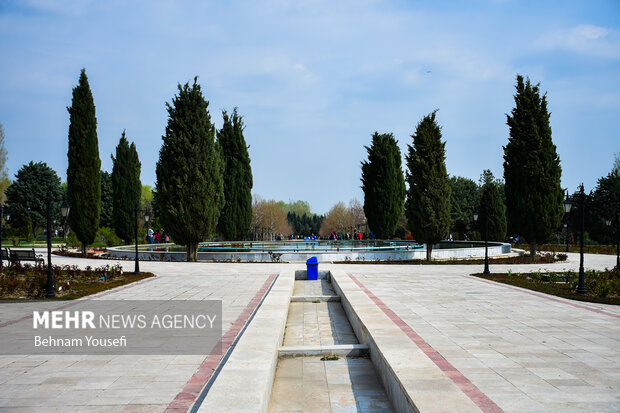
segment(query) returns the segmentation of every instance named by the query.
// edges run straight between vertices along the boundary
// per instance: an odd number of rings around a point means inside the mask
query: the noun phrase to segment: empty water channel
[[[306,271],[297,271],[277,366],[268,411],[273,413],[296,411],[339,412],[384,412],[394,411],[368,356],[368,346],[360,344],[351,326],[338,296],[332,287],[328,272],[319,272],[319,280],[306,280]]]

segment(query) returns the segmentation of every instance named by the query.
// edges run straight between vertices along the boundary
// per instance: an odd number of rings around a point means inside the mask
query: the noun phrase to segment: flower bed
[[[585,271],[585,278],[586,294],[580,294],[576,292],[578,281],[578,273],[573,271],[559,273],[555,272],[541,272],[523,273],[517,272],[485,274],[472,274],[478,277],[553,295],[560,297],[582,301],[620,305],[620,269],[615,268],[611,270],[597,271]]]
[[[107,265],[95,268],[89,267],[82,269],[76,266],[63,266],[53,265],[54,283],[56,298],[63,299],[74,299],[89,295],[154,276],[152,273],[132,273],[124,272],[119,264],[113,266]],[[47,266],[41,265],[17,264],[4,267],[0,276],[0,299],[38,299],[45,298],[47,281]]]

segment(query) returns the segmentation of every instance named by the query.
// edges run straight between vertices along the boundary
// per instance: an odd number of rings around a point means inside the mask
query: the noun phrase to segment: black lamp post
[[[3,265],[2,252],[2,237],[3,223],[2,221],[4,217],[4,207],[0,202],[0,268],[1,270]],[[9,214],[7,212],[6,216],[7,222],[9,218]]]
[[[580,246],[580,256],[579,279],[577,292],[583,294],[587,293],[585,286],[584,258],[584,221],[585,198],[583,182],[580,187],[580,209],[581,223]]]
[[[615,224],[616,224],[614,232],[614,236],[617,249],[617,254],[616,267],[620,269],[620,239],[618,231],[618,212],[616,209],[615,216]],[[612,219],[606,219],[606,225],[611,228],[612,222],[613,224]]]
[[[489,266],[488,251],[488,204],[485,200],[484,208],[485,216],[485,258],[484,269],[483,273],[486,274],[490,274]],[[473,215],[474,221],[477,222],[479,217],[479,212],[475,211]]]
[[[571,198],[570,199],[568,195],[568,191],[567,189],[566,198],[563,202],[563,209],[565,214],[565,218],[566,222],[564,223],[565,233],[566,252],[568,253],[569,251],[568,230],[568,214],[569,214],[572,207],[573,202]]]
[[[47,194],[46,205],[46,215],[47,249],[48,257],[47,262],[48,266],[47,271],[46,296],[47,298],[55,297],[55,293],[51,257],[52,244],[51,235],[51,205],[52,199],[51,194],[48,190]],[[63,218],[67,218],[70,209],[68,204],[64,200],[61,209],[61,214]]]
[[[139,268],[138,245],[138,213],[143,211],[140,209],[136,207],[135,212],[135,273],[139,273],[140,272]],[[145,222],[148,222],[150,217],[148,209],[147,209],[142,212],[144,212],[145,216]]]

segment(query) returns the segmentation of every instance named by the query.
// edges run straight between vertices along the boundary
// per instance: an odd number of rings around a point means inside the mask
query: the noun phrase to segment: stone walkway
[[[335,266],[351,274],[485,394],[506,412],[620,412],[620,307],[577,303],[481,280],[467,275],[483,269],[468,265],[339,265]],[[102,411],[106,412],[165,411],[190,380],[206,356],[31,356],[0,356],[0,411],[14,412],[65,411]],[[140,269],[158,274],[156,279],[106,295],[105,299],[219,299],[223,301],[223,330],[227,332],[271,275],[287,268],[303,269],[303,264],[231,264],[143,262]],[[569,262],[543,265],[492,265],[491,271],[516,271],[578,269],[578,254],[569,254]],[[614,266],[615,256],[586,255],[586,267],[601,269]],[[54,257],[54,263],[97,266],[112,263],[109,261]],[[0,324],[18,318],[24,314],[0,314]],[[133,270],[133,262],[123,261],[126,270]],[[321,264],[321,271],[332,265]]]
[[[578,303],[482,280],[466,275],[477,270],[469,266],[397,266],[350,265],[338,267],[352,275],[420,336],[425,341],[502,409],[507,412],[620,412],[620,307],[599,304]],[[533,266],[534,270],[578,269],[578,255],[572,253],[567,263]],[[616,257],[587,256],[586,267],[604,268],[613,266]],[[491,271],[527,271],[523,266],[492,266]]]
[[[0,356],[0,412],[41,412],[45,411],[74,412],[164,412],[190,380],[206,356],[105,356],[32,355],[28,356]],[[128,299],[223,300],[223,331],[227,332],[268,278],[282,270],[286,265],[270,265],[140,262],[140,269],[158,274],[157,278],[126,288],[121,288],[100,298],[119,300]],[[93,260],[53,256],[53,263],[95,267],[116,262],[106,260]],[[0,324],[23,316],[28,314],[0,314]],[[127,271],[133,271],[135,263],[128,261],[119,261]],[[46,307],[53,308],[64,303],[46,303]]]

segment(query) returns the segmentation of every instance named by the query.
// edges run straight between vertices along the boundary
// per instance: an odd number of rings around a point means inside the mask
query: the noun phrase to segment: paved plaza
[[[620,412],[620,307],[574,302],[479,279],[468,275],[483,268],[468,265],[342,265],[320,264],[321,270],[340,269],[353,277],[502,410],[506,412]],[[205,356],[0,356],[0,411],[21,412],[55,411],[102,412],[144,412],[185,411],[189,403],[179,403],[199,391],[199,384],[206,381],[203,372],[214,367]],[[273,277],[281,271],[304,268],[304,264],[234,264],[141,262],[141,270],[154,272],[158,277],[102,294],[101,299],[223,300],[223,333],[236,335]],[[542,265],[493,265],[491,271],[516,271],[578,269],[578,254],[569,254],[568,262]],[[615,256],[586,255],[586,268],[601,269],[614,266]],[[112,263],[108,261],[53,257],[54,263],[84,266],[96,266]],[[27,316],[10,312],[0,315],[0,325]],[[120,261],[126,270],[133,271],[133,261]]]

